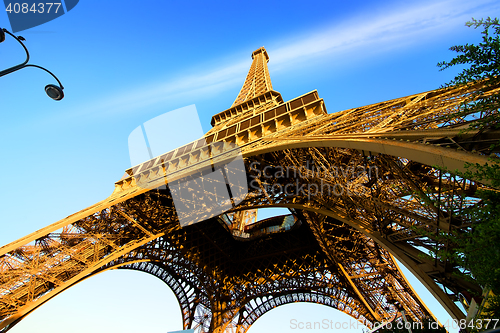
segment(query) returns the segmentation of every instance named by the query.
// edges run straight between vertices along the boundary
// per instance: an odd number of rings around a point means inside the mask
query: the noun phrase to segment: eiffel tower
[[[450,117],[469,94],[479,88],[481,84],[436,90],[329,114],[316,90],[286,102],[272,87],[267,65],[269,57],[264,47],[252,52],[252,65],[241,90],[231,108],[212,116],[212,129],[202,138],[129,169],[108,198],[14,242],[0,248],[0,332],[6,332],[35,309],[73,285],[98,273],[113,269],[130,269],[150,273],[165,282],[177,297],[182,314],[184,329],[194,328],[197,332],[246,332],[259,317],[278,306],[294,302],[309,302],[327,305],[343,312],[370,327],[379,322],[394,320],[404,311],[408,319],[421,320],[434,317],[401,273],[395,258],[405,265],[426,286],[453,318],[462,319],[466,316],[455,303],[467,290],[480,291],[480,287],[460,277],[460,271],[445,259],[433,259],[424,254],[430,250],[451,250],[451,245],[436,237],[439,231],[466,230],[471,226],[462,217],[461,210],[474,203],[476,189],[489,185],[447,174],[443,169],[465,171],[465,162],[485,164],[492,142],[500,139],[499,131],[461,131],[468,125],[467,119]],[[208,189],[201,195],[211,198],[214,208],[208,207],[208,217],[186,216],[200,222],[181,227],[174,207],[172,187],[164,185],[199,174],[204,169],[213,170],[213,164],[228,162],[237,147],[244,163],[247,181],[235,185],[240,192],[231,187],[231,206],[223,213],[209,214],[222,200]],[[258,220],[257,209],[266,207],[288,208],[289,214]],[[499,93],[497,87],[488,93]]]

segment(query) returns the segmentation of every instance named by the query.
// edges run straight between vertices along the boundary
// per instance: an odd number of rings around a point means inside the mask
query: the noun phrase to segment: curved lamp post
[[[20,36],[16,36],[11,33],[6,29],[0,29],[0,43],[5,41],[6,33],[16,39],[23,47],[26,53],[26,60],[22,63],[18,65],[9,68],[0,72],[0,77],[11,73],[26,67],[35,67],[43,70],[51,75],[58,82],[59,86],[51,84],[45,86],[45,91],[49,97],[55,100],[61,100],[64,96],[63,90],[64,88],[58,78],[51,72],[45,68],[37,65],[29,64],[28,63],[30,57],[28,51],[26,47],[23,43],[24,38]]]

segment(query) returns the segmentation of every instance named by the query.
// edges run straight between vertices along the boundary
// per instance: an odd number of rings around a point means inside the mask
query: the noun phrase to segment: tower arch
[[[47,227],[0,248],[0,332],[6,332],[29,313],[59,293],[97,272],[114,266],[146,271],[161,277],[175,290],[182,309],[185,328],[196,324],[198,330],[221,332],[227,328],[247,330],[255,315],[289,300],[309,299],[325,303],[327,299],[340,300],[355,311],[355,318],[365,317],[369,323],[391,319],[403,309],[414,321],[433,316],[402,275],[392,256],[399,258],[426,284],[455,319],[466,317],[452,301],[461,291],[480,287],[454,275],[457,271],[446,259],[430,262],[419,257],[421,247],[449,250],[448,245],[432,236],[442,231],[467,231],[470,226],[461,213],[474,202],[475,190],[489,185],[454,176],[434,166],[463,170],[463,162],[482,163],[490,153],[499,153],[489,143],[500,140],[500,132],[493,130],[459,136],[461,128],[467,125],[465,119],[453,118],[453,113],[468,94],[479,89],[481,83],[459,88],[442,89],[330,114],[316,90],[286,102],[272,88],[267,68],[268,55],[263,47],[252,53],[252,67],[236,100],[230,108],[213,116],[211,129],[203,138],[127,170],[110,197]],[[214,163],[228,163],[237,147],[245,163],[248,181],[234,185],[239,189],[245,188],[245,197],[237,197],[231,189],[230,201],[238,203],[229,210],[183,228],[179,224],[171,190],[166,184],[213,168]],[[285,207],[291,209],[293,221],[282,218],[266,221],[267,225],[251,226],[243,213],[261,207]],[[253,163],[274,170],[293,167],[300,175],[265,177]],[[221,204],[227,199],[213,195],[210,201]],[[437,282],[447,287],[449,296],[437,287]],[[467,200],[456,200],[465,193]],[[270,294],[280,295],[271,300]]]

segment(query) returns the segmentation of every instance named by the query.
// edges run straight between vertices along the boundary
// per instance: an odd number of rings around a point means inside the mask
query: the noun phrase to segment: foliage
[[[488,303],[483,310],[479,318],[484,319],[498,319],[500,318],[499,313],[500,315],[500,296],[498,295],[493,296],[495,297],[488,298]]]
[[[438,63],[438,67],[442,70],[459,65],[467,65],[468,67],[464,69],[450,82],[446,86],[464,85],[481,82],[485,85],[475,93],[470,96],[467,102],[462,104],[458,115],[464,118],[468,116],[473,119],[470,127],[475,129],[500,128],[500,117],[498,110],[500,107],[500,96],[496,94],[491,95],[487,92],[492,88],[500,85],[500,25],[498,17],[493,19],[489,18],[479,20],[473,19],[465,24],[466,26],[476,28],[483,27],[482,35],[482,41],[478,45],[470,44],[453,46],[449,49],[460,54],[454,58],[450,62],[445,61]]]
[[[464,235],[458,239],[458,244],[456,260],[459,265],[468,269],[477,283],[484,287],[488,286],[491,287],[494,294],[500,295],[500,192],[493,190],[478,190],[476,195],[481,201],[476,205],[469,208],[464,211],[466,220],[470,222],[472,226],[471,233]],[[500,187],[500,169],[497,164],[489,165],[487,164],[483,166],[477,164],[475,171],[468,171],[463,175],[467,178],[474,178],[480,180],[489,180],[494,187]]]
[[[489,18],[479,20],[473,19],[465,24],[469,27],[482,28],[482,42],[476,45],[468,44],[450,47],[451,50],[460,54],[448,62],[442,62],[438,64],[441,70],[458,65],[468,65],[447,86],[463,85],[480,83],[484,85],[465,102],[461,106],[458,115],[469,121],[469,128],[481,131],[500,128],[500,95],[488,93],[491,89],[500,85],[500,24],[497,18]],[[464,211],[465,217],[471,224],[470,234],[450,234],[443,236],[454,242],[456,246],[453,253],[444,254],[444,257],[450,258],[466,271],[470,272],[469,276],[483,287],[490,287],[496,296],[491,299],[488,312],[482,312],[491,318],[500,318],[500,192],[494,189],[478,191],[477,196],[482,201]],[[468,172],[459,175],[469,179],[486,180],[493,188],[500,189],[500,166],[497,161],[491,160],[491,164],[468,166]],[[498,148],[500,143],[496,142],[490,149]]]

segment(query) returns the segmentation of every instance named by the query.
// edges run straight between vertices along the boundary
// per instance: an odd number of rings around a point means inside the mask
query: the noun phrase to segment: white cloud
[[[489,0],[477,1],[449,0],[435,3],[426,3],[407,8],[394,10],[385,12],[383,16],[375,17],[368,13],[308,36],[304,36],[300,41],[272,51],[273,68],[279,68],[288,67],[287,64],[308,58],[317,58],[324,57],[333,53],[344,56],[362,48],[372,47],[373,52],[380,52],[400,46],[425,42],[458,27],[462,27],[466,21],[475,16],[482,17],[485,13],[498,12],[500,5]]]
[[[109,113],[124,112],[134,110],[142,109],[149,106],[155,105],[168,100],[179,99],[192,96],[209,95],[226,89],[237,83],[242,84],[241,76],[246,72],[249,66],[248,62],[241,62],[209,72],[203,73],[199,75],[188,76],[176,79],[157,85],[151,85],[145,88],[130,89],[123,93],[112,96],[103,100],[93,101],[91,105],[86,105],[80,108],[82,111],[72,112],[73,116],[79,114],[99,113],[104,112]]]
[[[468,1],[462,0],[449,0],[435,3],[424,3],[417,6],[387,10],[383,16],[373,17],[369,12],[318,32],[308,33],[299,37],[294,36],[295,41],[285,46],[272,49],[273,70],[288,70],[298,62],[317,60],[333,54],[345,57],[371,45],[373,52],[382,52],[413,43],[423,43],[441,34],[461,26],[473,16],[488,16],[484,13],[496,13],[500,7],[496,2],[485,0]],[[90,109],[95,113],[102,112],[111,113],[138,110],[170,100],[178,100],[183,97],[198,96],[205,96],[241,85],[250,64],[247,60],[197,75],[174,79],[162,84],[145,88],[133,89],[81,108],[81,113],[88,114]]]

